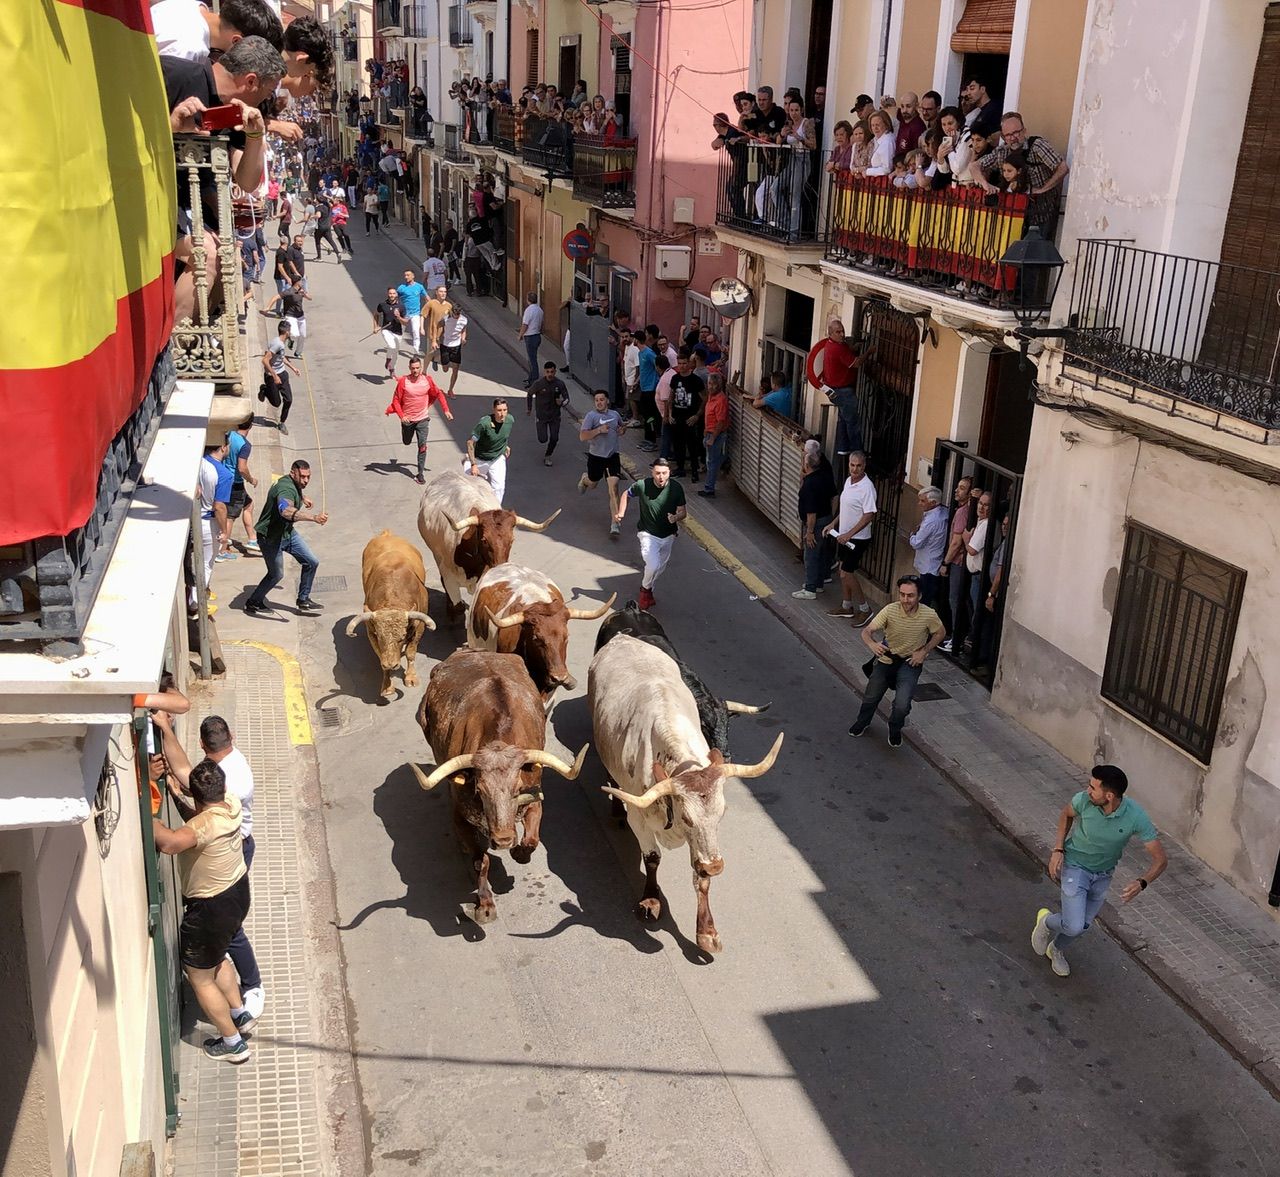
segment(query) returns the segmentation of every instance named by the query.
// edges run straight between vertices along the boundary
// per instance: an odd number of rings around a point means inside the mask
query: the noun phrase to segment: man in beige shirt
[[[243,1006],[235,970],[226,956],[229,945],[246,918],[250,904],[250,891],[241,838],[242,810],[238,798],[227,793],[225,774],[219,765],[206,759],[191,769],[187,784],[194,806],[191,810],[177,801],[186,823],[176,830],[153,818],[154,841],[158,851],[177,856],[185,904],[180,933],[180,960],[201,1008],[220,1036],[204,1040],[203,1049],[209,1057],[237,1064],[249,1061],[249,1048],[242,1036],[256,1021]]]
[[[433,369],[438,369],[439,351],[442,331],[445,320],[453,313],[454,308],[447,298],[447,286],[439,285],[432,292],[432,297],[425,302],[423,309],[423,324],[426,341],[425,354],[431,357]]]

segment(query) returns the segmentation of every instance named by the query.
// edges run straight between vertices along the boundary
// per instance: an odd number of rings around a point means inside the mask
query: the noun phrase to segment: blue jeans
[[[845,454],[863,450],[863,437],[855,391],[852,387],[832,388],[829,398],[837,410],[836,452]]]
[[[300,603],[309,599],[319,562],[298,532],[294,530],[288,533],[277,543],[264,538],[260,538],[260,550],[266,565],[266,573],[249,598],[247,604],[262,607],[266,605],[266,595],[283,580],[284,554],[288,553],[302,566],[297,599]]]
[[[708,433],[704,435],[703,443],[705,451],[706,463],[706,479],[704,489],[714,493],[718,472],[724,460],[727,443],[727,432],[722,432],[713,439]]]
[[[538,369],[538,353],[541,342],[541,333],[528,334],[523,337],[528,359],[528,383],[532,384],[541,377]]]
[[[864,727],[870,723],[882,698],[892,684],[894,691],[894,699],[889,720],[889,731],[891,735],[900,734],[911,709],[913,697],[922,669],[905,661],[897,664],[896,683],[894,679],[894,665],[886,665],[877,658],[863,697],[863,703],[855,722],[857,727]]]
[[[832,521],[832,515],[818,517],[815,524],[815,535],[818,539],[814,547],[803,547],[805,574],[804,588],[814,593],[822,589],[827,572],[830,568],[831,560],[829,545],[822,535],[823,529]]]
[[[228,953],[239,975],[242,991],[261,987],[261,977],[255,954],[242,926],[235,934],[228,948]],[[242,848],[247,870],[251,868],[255,849],[254,838],[252,834],[243,840]]]
[[[1060,879],[1061,913],[1048,915],[1045,926],[1057,934],[1052,945],[1061,951],[1087,930],[1100,910],[1112,880],[1113,871],[1093,872],[1082,867],[1063,864]]]

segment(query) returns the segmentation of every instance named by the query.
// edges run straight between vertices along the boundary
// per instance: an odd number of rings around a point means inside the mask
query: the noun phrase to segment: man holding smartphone
[[[854,628],[863,628],[871,618],[870,606],[857,576],[863,554],[871,542],[873,521],[877,512],[876,490],[873,483],[866,475],[866,455],[859,450],[848,455],[848,477],[840,493],[838,518],[828,525],[823,534],[833,534],[839,550],[840,575],[842,588],[841,609],[830,611],[829,616],[851,617]]]

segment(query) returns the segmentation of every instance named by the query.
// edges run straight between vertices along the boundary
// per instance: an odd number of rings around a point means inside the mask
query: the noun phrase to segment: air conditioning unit
[[[673,199],[672,218],[674,224],[694,224],[694,197],[677,197]]]
[[[658,245],[654,247],[656,275],[659,280],[677,282],[689,282],[691,275],[692,247],[683,245]]]

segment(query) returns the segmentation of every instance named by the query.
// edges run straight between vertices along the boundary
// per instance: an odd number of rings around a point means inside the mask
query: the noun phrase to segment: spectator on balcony
[[[1001,186],[1006,193],[1027,195],[1032,188],[1027,162],[1027,158],[1025,152],[1013,152],[1004,159],[1000,166],[1000,174]]]
[[[895,141],[895,151],[898,156],[904,156],[917,149],[920,140],[927,128],[919,113],[919,99],[915,93],[908,91],[903,95],[898,108],[899,119]]]
[[[933,149],[936,168],[933,184],[934,189],[948,186],[953,182],[952,157],[963,140],[967,144],[968,129],[964,121],[964,116],[959,107],[949,105],[940,112],[938,123],[940,134]]]
[[[575,84],[573,90],[566,100],[567,104],[575,109],[579,108],[589,101],[587,82],[583,79],[578,79]]]
[[[962,98],[965,109],[965,122],[970,126],[979,121],[993,127],[998,126],[1000,118],[999,102],[990,95],[985,78],[977,74],[972,74],[965,80],[962,91]]]
[[[413,138],[425,140],[431,138],[433,118],[429,111],[426,95],[420,86],[415,86],[410,93],[409,104],[413,134]]]
[[[892,176],[894,166],[895,134],[892,119],[884,110],[874,110],[867,121],[873,138],[873,142],[870,163],[865,172],[866,176]]]
[[[986,177],[997,171],[1007,157],[1016,151],[1024,154],[1029,188],[1028,224],[1037,224],[1047,236],[1053,232],[1057,217],[1061,188],[1069,172],[1069,167],[1065,160],[1043,137],[1027,134],[1022,117],[1017,111],[1006,112],[1000,124],[1002,143],[988,151],[978,162]],[[990,192],[996,187],[988,180],[983,186]]]
[[[854,107],[849,112],[855,116],[856,121],[861,122],[869,120],[870,115],[877,109],[873,100],[868,94],[859,94],[856,99]]]
[[[793,392],[786,373],[780,369],[770,373],[769,379],[770,391],[753,399],[753,406],[757,408],[767,408],[785,418],[791,419],[793,415]]]
[[[824,84],[818,84],[814,89],[809,108],[813,119],[819,130],[818,140],[821,141],[821,131],[825,118],[825,110],[826,88]]]
[[[779,218],[779,196],[780,178],[783,165],[782,154],[777,148],[787,121],[786,112],[773,101],[773,88],[767,85],[759,87],[756,97],[756,110],[744,120],[744,130],[753,137],[756,147],[754,152],[760,175],[755,194],[756,217],[759,222],[777,223]]]
[[[781,136],[781,143],[790,148],[790,156],[784,163],[786,184],[789,200],[789,217],[786,229],[793,235],[800,233],[804,225],[812,221],[816,213],[817,193],[809,187],[812,168],[812,153],[818,148],[814,121],[806,116],[802,99],[794,95],[786,104],[787,121]]]
[[[295,100],[307,97],[328,86],[333,76],[334,54],[330,32],[312,16],[295,17],[283,30],[283,55],[286,66],[286,75],[281,82],[281,89]]]
[[[937,91],[929,90],[921,97],[919,104],[919,115],[925,126],[921,138],[930,130],[937,125],[940,112],[942,108],[942,100],[940,95]]]
[[[197,0],[159,0],[150,7],[158,54],[197,63],[209,63],[212,54],[220,55],[244,38],[254,36],[262,38],[279,51],[284,46],[284,31],[279,17],[264,0],[223,0],[216,13]]]
[[[605,123],[605,98],[597,93],[584,108],[584,118],[583,125],[584,133],[591,135],[602,135]]]
[[[833,174],[850,171],[852,164],[853,145],[852,140],[854,127],[846,120],[841,120],[833,127],[833,146],[831,156],[826,165],[826,171]]]

